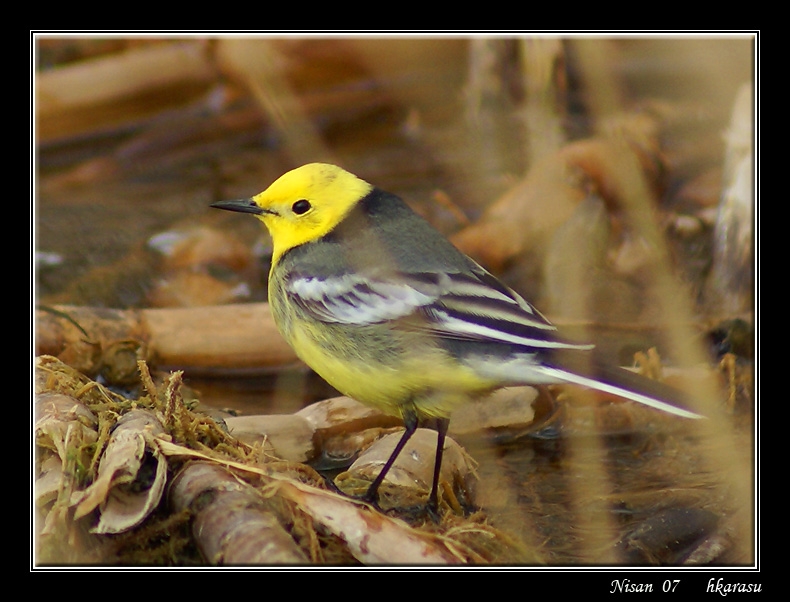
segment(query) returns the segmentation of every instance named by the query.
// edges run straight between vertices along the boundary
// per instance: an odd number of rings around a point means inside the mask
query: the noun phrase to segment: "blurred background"
[[[753,358],[755,204],[753,195],[755,38],[751,35],[649,36],[447,36],[95,37],[40,35],[33,40],[35,105],[34,290],[38,304],[120,308],[177,308],[266,301],[269,242],[256,220],[209,209],[209,203],[254,195],[287,170],[311,161],[333,162],[405,200],[470,255],[531,300],[554,322],[594,339],[615,362],[631,364],[634,352],[656,346],[667,363],[687,366],[735,351],[746,362]],[[303,370],[257,376],[232,383],[186,370],[186,382],[201,390],[204,403],[247,413],[288,412],[333,393]],[[749,562],[749,545],[732,552],[731,561]],[[570,537],[554,553],[573,555]],[[732,325],[747,332],[735,346]]]

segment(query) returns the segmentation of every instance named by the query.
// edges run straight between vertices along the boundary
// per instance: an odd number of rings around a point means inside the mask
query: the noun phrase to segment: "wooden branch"
[[[105,348],[118,341],[137,340],[145,345],[149,355],[156,363],[168,366],[226,370],[236,369],[253,371],[279,367],[295,363],[298,359],[276,329],[267,303],[253,303],[192,308],[125,310],[67,306],[37,309],[36,326],[36,353],[59,356],[67,349],[87,342]]]
[[[148,106],[159,108],[171,106],[174,98],[178,100],[180,91],[206,88],[216,80],[217,74],[209,58],[204,41],[186,41],[177,43],[136,47],[124,52],[80,62],[41,72],[36,79],[37,116],[39,126],[37,131],[39,143],[46,143],[72,136],[85,136],[120,123],[130,124],[134,118],[140,119],[139,109],[133,111],[133,100],[142,97],[149,98]]]

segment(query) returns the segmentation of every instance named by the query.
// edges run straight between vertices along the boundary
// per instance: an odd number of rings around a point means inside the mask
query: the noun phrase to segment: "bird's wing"
[[[555,327],[525,300],[482,268],[478,266],[473,271],[455,272],[390,273],[386,275],[349,273],[327,277],[292,275],[285,286],[289,299],[314,319],[324,322],[363,326],[394,320],[397,328],[411,328],[454,340],[498,342],[538,349],[561,348],[590,348],[558,340],[554,335]]]
[[[701,416],[688,407],[684,395],[666,386],[619,368],[609,368],[599,363],[593,355],[576,353],[592,349],[593,345],[582,345],[562,340],[556,334],[554,326],[526,301],[483,269],[469,271],[391,274],[386,277],[350,273],[322,278],[304,276],[291,278],[285,287],[290,300],[316,320],[331,323],[364,326],[391,321],[393,329],[410,329],[457,342],[463,347],[465,342],[502,343],[508,352],[501,358],[508,358],[510,350],[515,352],[512,357],[525,361],[514,367],[509,361],[498,362],[493,355],[479,367],[495,377],[514,384],[563,382],[581,385],[623,397],[677,415],[695,418]]]

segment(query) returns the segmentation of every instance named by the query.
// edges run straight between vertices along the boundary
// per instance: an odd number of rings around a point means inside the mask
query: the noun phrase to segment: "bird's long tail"
[[[570,367],[563,362],[552,363],[543,367],[542,372],[563,382],[579,385],[627,399],[673,414],[687,418],[702,418],[703,416],[689,408],[688,396],[679,390],[660,382],[619,367],[607,366],[603,364],[581,362]]]

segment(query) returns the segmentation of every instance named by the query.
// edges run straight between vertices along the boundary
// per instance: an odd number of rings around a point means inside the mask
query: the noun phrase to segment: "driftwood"
[[[68,356],[70,365],[100,362],[102,355],[113,349],[117,351],[118,342],[138,341],[143,349],[132,349],[130,355],[132,373],[136,372],[136,354],[152,357],[159,366],[189,366],[197,370],[264,370],[295,363],[298,359],[276,329],[268,305],[259,303],[221,306],[201,308],[122,310],[69,307],[46,308],[37,310],[36,339],[37,354],[43,355]]]

